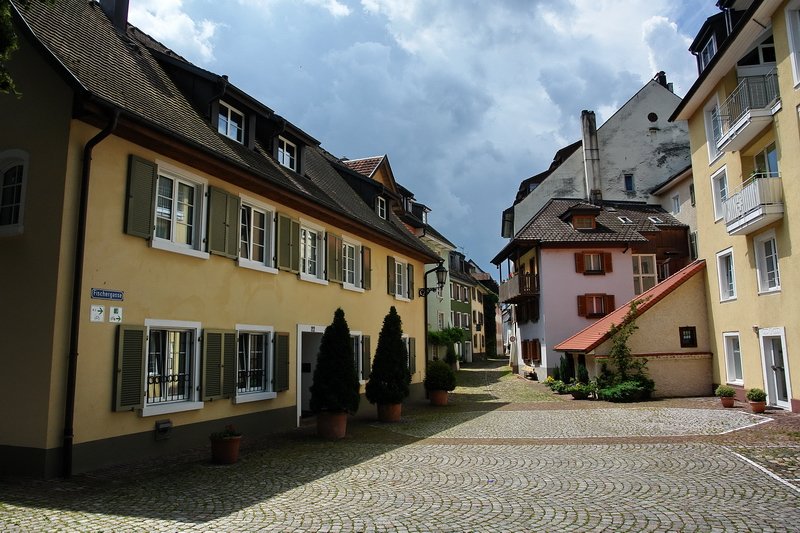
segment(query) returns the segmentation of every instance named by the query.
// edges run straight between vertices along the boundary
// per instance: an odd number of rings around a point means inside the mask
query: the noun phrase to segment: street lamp
[[[424,288],[419,289],[418,294],[421,297],[425,297],[432,292],[441,289],[446,283],[448,271],[443,265],[443,260],[441,260],[437,266],[425,272],[423,282],[424,280]],[[427,287],[427,278],[428,274],[432,273],[435,272],[437,279],[437,285],[434,287]]]

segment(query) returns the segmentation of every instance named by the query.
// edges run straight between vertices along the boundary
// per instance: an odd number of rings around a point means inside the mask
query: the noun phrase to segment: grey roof
[[[644,242],[648,240],[642,233],[659,231],[661,227],[684,227],[686,226],[659,206],[645,204],[605,203],[600,207],[575,199],[551,199],[515,237],[514,241],[534,241],[544,244],[590,243],[621,244]],[[596,220],[597,228],[593,230],[575,230],[565,216],[569,211],[574,209],[592,211],[597,211]],[[624,223],[619,217],[627,217],[632,223]],[[649,217],[656,217],[661,222],[653,222]]]
[[[220,134],[177,86],[157,58],[166,54],[172,60],[186,61],[130,24],[126,33],[117,32],[97,2],[84,0],[61,0],[52,5],[33,1],[28,8],[19,7],[19,0],[12,0],[28,30],[52,57],[54,64],[80,94],[120,110],[123,115],[158,131],[174,136],[184,143],[243,169],[297,196],[339,213],[382,233],[405,246],[434,257],[435,253],[407,231],[400,222],[391,223],[380,218],[364,203],[327,162],[319,147],[311,145],[304,150],[305,176],[283,167],[257,141],[253,150]],[[214,75],[185,62],[200,75]]]

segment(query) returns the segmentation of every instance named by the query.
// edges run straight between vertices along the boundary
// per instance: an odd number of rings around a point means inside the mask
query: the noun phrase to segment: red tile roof
[[[370,178],[374,172],[383,160],[385,156],[375,156],[366,158],[350,160],[343,160],[342,163],[349,168]]]
[[[639,301],[638,314],[641,315],[696,274],[705,269],[705,260],[697,260],[633,299],[574,335],[555,346],[555,351],[586,352],[591,351],[609,338],[609,330],[613,324],[621,325],[633,301]]]

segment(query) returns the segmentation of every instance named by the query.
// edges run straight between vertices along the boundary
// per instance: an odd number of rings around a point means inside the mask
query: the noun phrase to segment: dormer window
[[[590,230],[595,229],[595,217],[591,215],[574,215],[572,218],[572,224],[574,229],[579,230]]]
[[[699,55],[700,63],[700,71],[704,70],[711,61],[716,53],[716,42],[713,34],[701,51]]]
[[[278,142],[277,159],[280,164],[292,170],[296,171],[297,169],[296,161],[297,155],[297,146],[289,141],[282,137],[278,137]]]
[[[244,125],[245,123],[244,114],[220,100],[219,105],[219,109],[218,132],[240,143],[244,143]]]
[[[385,198],[378,196],[376,199],[376,206],[375,204],[376,211],[379,217],[386,220],[387,216],[386,202]]]

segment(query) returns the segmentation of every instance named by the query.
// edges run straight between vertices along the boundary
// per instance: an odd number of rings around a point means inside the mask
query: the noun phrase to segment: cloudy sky
[[[511,205],[520,181],[546,169],[557,149],[579,139],[581,109],[595,110],[600,124],[661,69],[681,97],[696,77],[694,59],[686,49],[705,18],[715,13],[714,0],[322,0],[130,0],[129,21],[191,61],[215,73],[229,75],[229,80],[322,142],[323,147],[338,156],[352,159],[387,154],[397,180],[415,193],[417,200],[432,208],[429,222],[496,278],[496,270],[488,262],[505,244],[499,236],[501,211]]]

